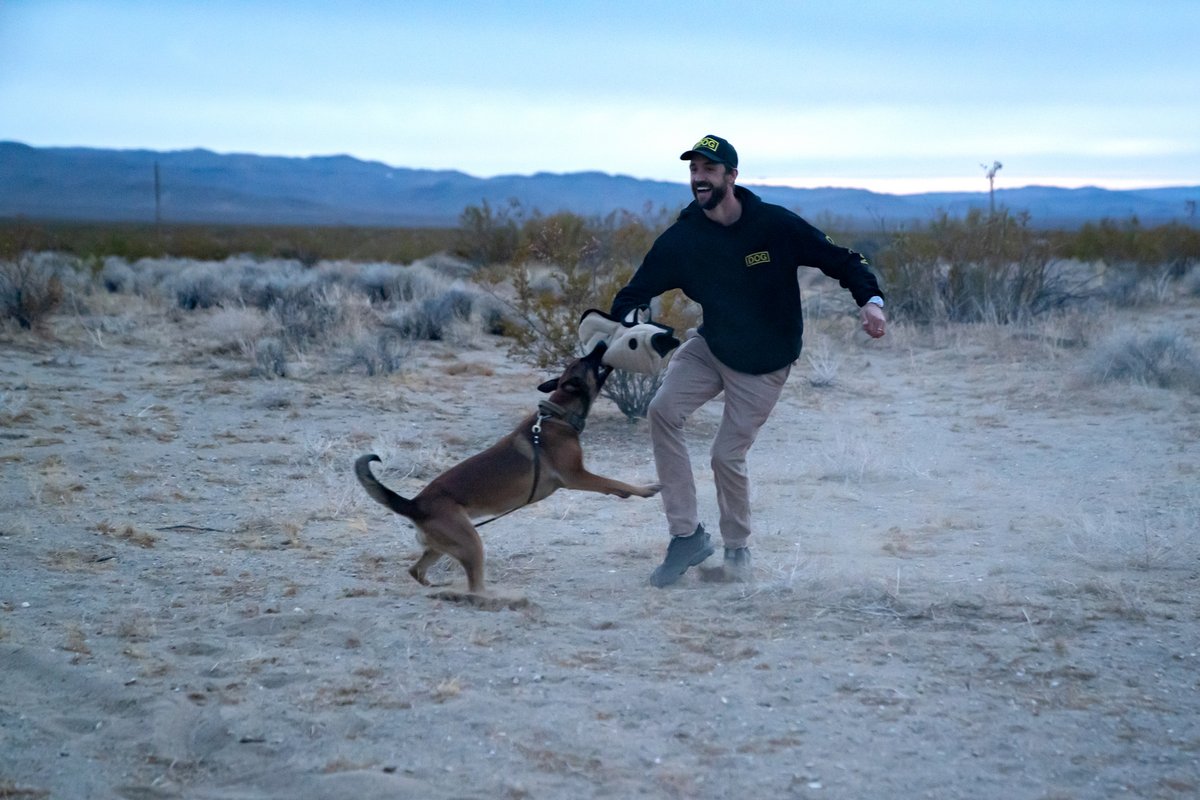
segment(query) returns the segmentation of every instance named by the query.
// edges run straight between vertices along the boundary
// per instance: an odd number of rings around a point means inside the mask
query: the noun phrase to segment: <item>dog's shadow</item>
[[[482,594],[458,590],[441,590],[428,595],[433,599],[466,605],[479,610],[488,611],[528,611],[537,610],[538,606],[526,597],[514,597],[490,593]]]

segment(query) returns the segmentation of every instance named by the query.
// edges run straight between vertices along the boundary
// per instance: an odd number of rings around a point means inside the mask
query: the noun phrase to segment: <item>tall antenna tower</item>
[[[155,160],[154,167],[154,185],[155,207],[155,221],[156,225],[161,224],[161,185],[159,163]]]
[[[990,167],[984,163],[980,165],[984,170],[989,183],[990,214],[994,216],[995,212],[994,191],[994,180],[996,173],[1004,166],[998,161],[994,161]]]

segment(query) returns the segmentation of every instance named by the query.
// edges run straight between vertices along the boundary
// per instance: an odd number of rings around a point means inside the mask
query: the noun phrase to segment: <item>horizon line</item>
[[[818,189],[858,190],[898,196],[946,193],[986,194],[991,191],[984,176],[919,176],[871,178],[829,175],[815,176],[741,176],[740,185],[807,190]],[[564,175],[590,173],[686,185],[688,180],[646,176],[586,167],[559,172],[547,169],[524,172],[507,171],[484,174],[473,173],[464,168],[402,165],[389,163],[379,158],[347,153],[275,154],[241,150],[219,150],[203,146],[160,148],[144,146],[117,147],[94,145],[34,145],[14,139],[0,138],[0,142],[15,144],[37,149],[83,149],[133,152],[140,151],[165,154],[203,151],[226,156],[246,155],[267,158],[315,159],[348,157],[367,163],[373,162],[397,169],[440,171],[453,171],[484,180],[501,177],[533,177],[540,174]],[[993,188],[997,192],[1034,188],[1079,189],[1093,188],[1111,191],[1126,191],[1200,187],[1200,179],[1194,182],[1145,178],[1038,175],[1017,179],[1016,184],[1006,180]]]
[[[860,189],[876,193],[902,196],[941,193],[990,193],[986,178],[953,176],[929,177],[900,177],[869,179],[840,176],[808,178],[754,178],[741,180],[742,184],[799,189]],[[1194,183],[1132,178],[1084,178],[1061,176],[1030,176],[1015,183],[1005,182],[994,187],[996,192],[1036,188],[1077,189],[1095,188],[1110,191],[1125,191],[1200,187],[1200,181]]]

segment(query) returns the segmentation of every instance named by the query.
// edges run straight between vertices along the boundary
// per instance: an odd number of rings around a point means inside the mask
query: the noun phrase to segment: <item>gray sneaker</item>
[[[692,566],[698,565],[715,552],[710,543],[710,534],[699,524],[692,535],[673,537],[668,547],[666,556],[662,564],[654,570],[650,578],[651,585],[660,588],[673,584]]]
[[[724,552],[724,571],[728,580],[736,582],[747,582],[752,578],[751,553],[749,547],[731,548],[725,547]]]

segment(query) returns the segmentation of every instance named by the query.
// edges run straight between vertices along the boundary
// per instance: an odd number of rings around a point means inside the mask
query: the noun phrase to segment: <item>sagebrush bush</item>
[[[255,374],[268,379],[288,377],[288,365],[287,350],[283,341],[277,337],[267,336],[251,342],[246,342],[245,351],[255,369]]]
[[[33,253],[24,253],[11,260],[0,260],[0,320],[13,320],[23,329],[33,329],[38,327],[61,305],[64,294],[64,285],[59,266]]]
[[[1182,292],[1185,296],[1194,297],[1200,297],[1200,266],[1194,266],[1180,279],[1180,284]]]
[[[242,265],[237,270],[237,300],[244,305],[266,311],[298,287],[312,287],[315,283],[313,274],[296,261],[271,261],[253,265]]]
[[[1195,347],[1182,333],[1162,331],[1150,334],[1125,333],[1116,335],[1097,347],[1083,367],[1080,377],[1084,383],[1093,385],[1111,381],[1125,382],[1169,389],[1181,389],[1200,393],[1200,358]]]
[[[363,367],[368,377],[393,374],[401,369],[411,353],[411,342],[395,331],[387,329],[377,332],[361,334],[353,343],[349,351],[348,368]]]
[[[186,310],[209,309],[225,305],[239,299],[239,294],[234,271],[226,268],[224,264],[213,262],[196,262],[173,274],[167,282],[168,294],[174,297],[177,307]]]
[[[499,325],[492,317],[496,308],[485,295],[459,287],[452,287],[440,295],[417,301],[402,303],[381,319],[382,324],[402,338],[411,340],[448,341],[464,341],[471,338],[470,330],[493,330]]]
[[[110,293],[122,294],[132,292],[135,284],[135,273],[128,263],[123,259],[115,257],[106,257],[104,261],[99,276],[103,288]]]
[[[209,319],[206,328],[208,350],[215,352],[245,352],[249,344],[262,338],[273,327],[273,323],[263,311],[250,307],[231,307],[217,310]]]
[[[403,266],[388,264],[359,265],[354,271],[352,285],[366,296],[374,303],[392,303],[413,301],[435,296],[444,291],[449,281],[426,266]]]
[[[351,295],[338,285],[316,287],[300,284],[284,289],[281,296],[270,306],[269,311],[278,324],[281,339],[288,348],[303,353],[314,347],[335,343],[345,339],[349,328],[365,313],[365,299]]]

